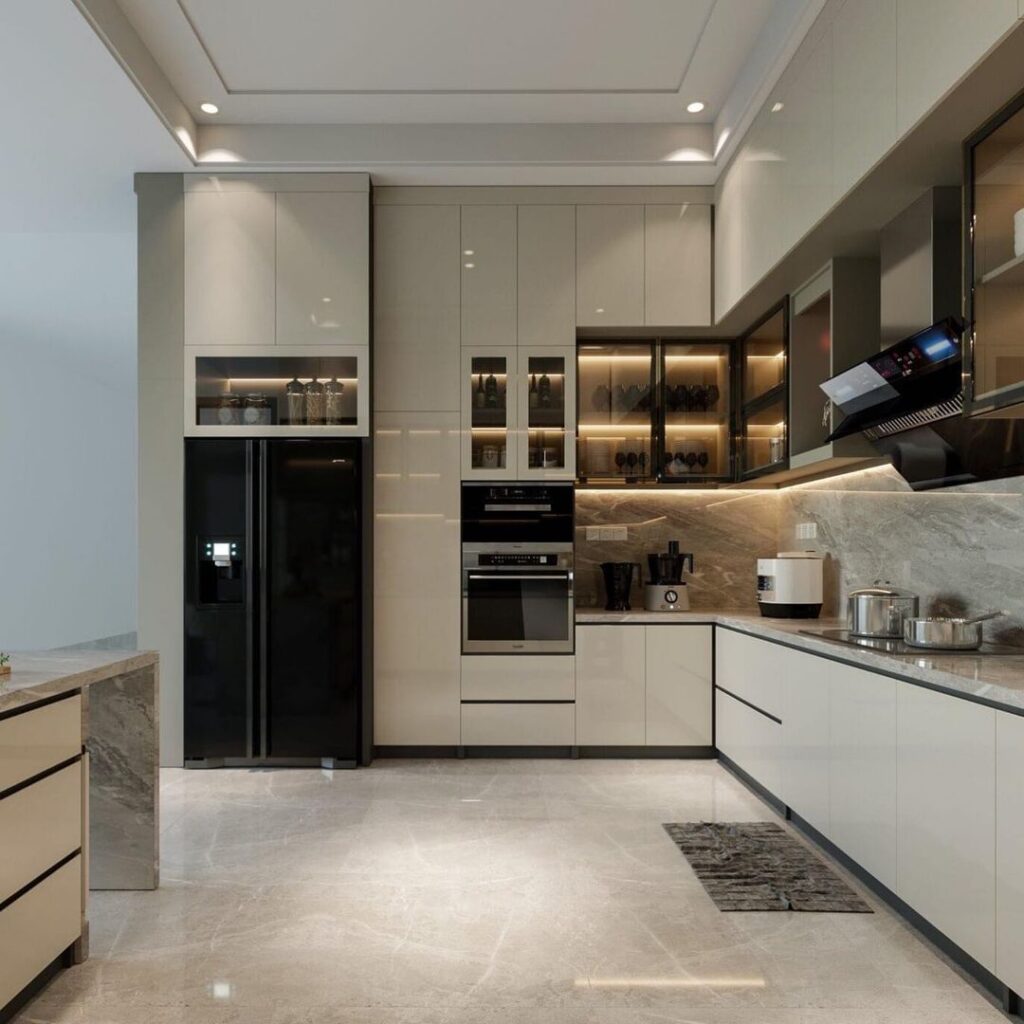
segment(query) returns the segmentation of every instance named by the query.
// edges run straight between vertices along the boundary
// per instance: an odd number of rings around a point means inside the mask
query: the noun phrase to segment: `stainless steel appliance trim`
[[[556,573],[546,572],[530,573],[521,571],[521,567],[515,567],[515,572],[504,571],[501,567],[495,567],[493,571],[489,570],[482,570],[478,572],[467,572],[467,578],[471,580],[490,579],[496,577],[506,580],[520,581],[539,580],[572,580],[572,570]]]
[[[514,512],[521,511],[544,512],[551,512],[553,507],[549,504],[524,504],[484,504],[483,509],[488,512]]]

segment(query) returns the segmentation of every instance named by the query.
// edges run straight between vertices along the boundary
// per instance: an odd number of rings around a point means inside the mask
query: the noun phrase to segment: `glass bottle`
[[[543,373],[541,376],[538,387],[539,404],[541,408],[548,409],[551,405],[551,381],[547,374]]]
[[[531,409],[537,409],[540,403],[540,397],[538,391],[537,379],[536,374],[532,374],[530,380],[528,399],[528,407]]]
[[[232,426],[241,424],[241,416],[242,402],[239,396],[229,393],[221,394],[217,415],[217,423],[222,426]]]
[[[270,405],[265,395],[261,393],[251,393],[246,396],[242,413],[243,422],[245,426],[266,425],[270,424]]]
[[[474,406],[478,409],[482,409],[487,405],[484,384],[484,378],[482,372],[478,377],[477,387],[474,393]]]
[[[493,409],[498,407],[498,386],[496,378],[493,374],[489,374],[486,380],[485,389],[485,396],[486,406]]]
[[[305,387],[306,409],[306,421],[308,425],[324,425],[324,387],[315,376]]]
[[[343,412],[342,407],[343,403],[344,385],[334,376],[324,386],[325,423],[329,425],[340,425],[343,421]]]
[[[301,425],[305,423],[305,387],[295,376],[286,386],[286,398],[288,422],[292,425]]]

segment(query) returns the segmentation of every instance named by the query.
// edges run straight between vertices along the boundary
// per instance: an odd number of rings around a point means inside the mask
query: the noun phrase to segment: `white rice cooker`
[[[761,614],[766,617],[789,618],[816,618],[820,616],[823,600],[823,555],[812,551],[779,552],[775,558],[762,558],[757,560],[757,599]]]

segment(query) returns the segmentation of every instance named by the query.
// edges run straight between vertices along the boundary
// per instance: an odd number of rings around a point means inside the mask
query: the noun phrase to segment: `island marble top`
[[[11,674],[0,678],[0,713],[83,688],[119,675],[128,673],[156,664],[158,656],[155,651],[119,651],[83,649],[34,652],[15,652],[11,654]]]
[[[576,624],[712,624],[831,658],[835,660],[986,703],[1004,710],[1024,715],[1024,649],[1021,655],[954,654],[939,652],[895,655],[868,649],[850,647],[802,632],[846,628],[846,622],[838,619],[773,619],[739,611],[648,612],[644,611],[615,612],[583,608],[576,611]]]

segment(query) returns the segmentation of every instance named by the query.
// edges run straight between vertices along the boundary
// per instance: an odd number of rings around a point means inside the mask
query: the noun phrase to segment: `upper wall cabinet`
[[[186,176],[184,211],[184,340],[185,346],[369,345],[369,181],[367,175],[336,174],[231,174],[215,177],[203,175]]]
[[[271,345],[275,343],[275,195],[260,191],[194,191],[184,195],[184,328],[186,345]]]
[[[644,207],[640,205],[581,205],[576,208],[577,258],[577,289],[576,306],[578,326],[634,326],[644,324]]]
[[[711,324],[711,271],[712,251],[711,206],[686,203],[649,205],[644,207],[644,254],[645,324],[654,326],[673,325],[703,326]]]
[[[460,208],[456,205],[380,205],[374,211],[374,352],[375,410],[407,412],[460,411]]]
[[[463,206],[461,210],[461,319],[462,345],[468,347],[492,346],[503,347],[516,344],[517,284],[516,237],[517,223],[516,206]]]
[[[295,192],[276,195],[276,229],[277,278],[276,329],[278,344],[366,344],[369,336],[369,208],[366,193]]]
[[[583,205],[576,208],[577,248],[577,324],[582,327],[703,326],[711,323],[711,274],[712,252],[711,208],[707,204]]]
[[[576,210],[574,206],[520,205],[517,209],[517,280],[518,340],[520,345],[534,347],[574,346],[576,326]]]

